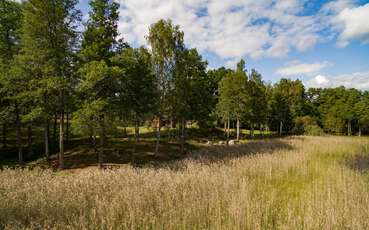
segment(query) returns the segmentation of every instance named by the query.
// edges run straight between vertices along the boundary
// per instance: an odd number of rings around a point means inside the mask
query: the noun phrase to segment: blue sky
[[[134,46],[147,45],[145,38],[147,34],[149,25],[160,19],[170,19],[176,24],[180,25],[185,34],[185,42],[188,47],[197,48],[203,56],[209,63],[209,68],[216,68],[223,66],[234,68],[237,61],[244,57],[247,64],[247,69],[255,68],[263,75],[264,80],[275,82],[284,77],[303,80],[307,87],[335,87],[340,85],[362,89],[369,89],[369,0],[345,0],[331,1],[309,0],[175,0],[116,0],[121,4],[119,30],[124,39]],[[88,11],[88,0],[81,0],[79,7],[86,15]]]

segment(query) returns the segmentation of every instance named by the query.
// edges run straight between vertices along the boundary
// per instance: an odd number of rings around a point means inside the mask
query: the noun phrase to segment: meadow
[[[92,167],[79,170],[67,170],[59,172],[41,169],[5,169],[0,172],[0,229],[188,229],[369,229],[369,139],[364,137],[287,137],[285,138],[249,141],[238,146],[212,146],[193,150],[183,159],[158,165],[147,164],[139,167],[127,164],[113,170],[98,170]]]

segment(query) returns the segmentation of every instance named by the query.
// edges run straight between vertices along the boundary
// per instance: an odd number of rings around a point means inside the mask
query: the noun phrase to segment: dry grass
[[[278,140],[261,141],[231,148],[217,147],[193,153],[193,157],[166,167],[144,168],[133,168],[128,166],[112,171],[100,171],[93,169],[87,169],[77,173],[34,170],[5,170],[0,173],[0,228],[11,229],[25,228],[34,229],[54,228],[59,229],[347,229],[369,229],[369,174],[362,165],[356,169],[354,161],[369,154],[369,138],[321,137],[295,137]]]

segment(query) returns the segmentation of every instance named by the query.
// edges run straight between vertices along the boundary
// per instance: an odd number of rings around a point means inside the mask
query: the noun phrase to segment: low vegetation
[[[32,169],[4,170],[0,172],[0,228],[11,229],[23,228],[36,229],[54,228],[59,229],[239,229],[337,229],[345,228],[354,229],[369,229],[369,223],[369,175],[367,170],[369,166],[369,139],[355,137],[289,137],[290,138],[254,141],[236,146],[213,146],[192,151],[185,159],[166,164],[137,167],[127,165],[115,170],[97,170],[92,168],[83,170],[55,172],[50,170]]]

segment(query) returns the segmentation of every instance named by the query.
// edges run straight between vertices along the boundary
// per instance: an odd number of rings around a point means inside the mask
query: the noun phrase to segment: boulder
[[[206,145],[210,146],[213,145],[212,141],[208,141],[207,140]]]

